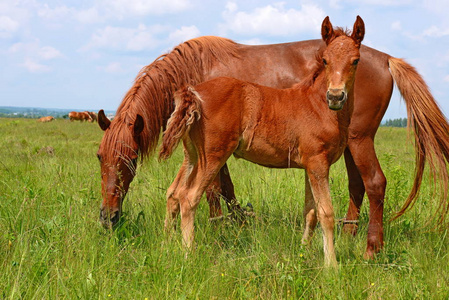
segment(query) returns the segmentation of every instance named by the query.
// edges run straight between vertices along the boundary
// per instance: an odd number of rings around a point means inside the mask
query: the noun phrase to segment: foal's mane
[[[187,41],[177,46],[170,52],[160,56],[152,63],[141,70],[137,76],[133,85],[125,96],[117,110],[115,122],[118,128],[111,132],[110,145],[119,141],[121,129],[133,122],[138,114],[143,117],[145,126],[140,136],[139,148],[142,159],[149,156],[156,146],[161,132],[173,109],[173,92],[187,84],[194,85],[204,81],[204,75],[213,65],[216,60],[225,63],[232,57],[238,57],[237,51],[238,47],[236,43],[228,39],[211,36],[205,36]],[[117,152],[121,153],[119,145],[114,145]]]
[[[299,82],[293,85],[292,88],[300,88],[302,89],[309,88],[313,85],[317,78],[324,70],[323,55],[324,47],[319,49],[318,49],[315,55],[315,59],[314,64],[309,74],[305,77]],[[350,37],[351,33],[350,29],[345,29],[341,27],[334,27],[334,35],[332,39],[334,39],[341,36],[345,36]]]

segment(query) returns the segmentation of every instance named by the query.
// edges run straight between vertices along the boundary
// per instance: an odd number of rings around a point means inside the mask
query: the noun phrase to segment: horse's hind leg
[[[221,206],[220,201],[221,194],[222,192],[221,188],[220,175],[217,175],[213,180],[206,190],[206,196],[209,206],[209,214],[210,218],[214,218],[219,217],[223,215]]]
[[[323,232],[323,244],[325,260],[325,265],[335,267],[337,264],[334,246],[334,230],[335,224],[333,207],[331,201],[328,177],[329,175],[329,167],[326,162],[326,160],[318,159],[308,164],[307,171],[317,212],[318,220],[320,222]]]
[[[350,198],[348,210],[346,216],[344,221],[343,219],[343,231],[350,234],[354,235],[357,233],[360,210],[365,192],[365,189],[363,181],[351,154],[347,147],[344,153],[345,162],[348,176],[349,186],[348,184],[349,190]]]
[[[219,174],[221,183],[222,195],[226,203],[228,210],[233,218],[235,218],[241,221],[244,221],[245,215],[243,210],[237,200],[235,194],[234,190],[234,186],[231,179],[229,170],[226,163],[220,170]]]
[[[349,144],[352,155],[362,178],[370,204],[369,220],[367,242],[367,247],[364,256],[366,259],[373,258],[376,253],[378,253],[383,246],[383,214],[386,180],[381,168],[375,152],[374,145],[371,139],[366,139],[354,146]]]
[[[314,230],[317,224],[317,217],[315,204],[307,172],[305,172],[305,203],[303,211],[303,216],[305,223],[304,236],[303,234],[302,243],[304,244],[308,244],[312,236],[313,236]]]

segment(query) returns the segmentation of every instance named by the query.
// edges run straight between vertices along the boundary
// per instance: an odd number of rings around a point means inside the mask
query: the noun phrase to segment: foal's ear
[[[357,18],[354,24],[354,25],[351,37],[356,43],[359,47],[360,46],[365,34],[365,26],[364,22],[360,16],[357,16]]]
[[[142,116],[138,114],[136,115],[136,119],[134,123],[134,135],[137,136],[141,134],[144,128],[144,121]]]
[[[321,32],[322,38],[326,43],[327,44],[328,44],[333,40],[334,36],[334,32],[333,27],[330,21],[329,16],[328,16],[323,20],[322,25]]]
[[[101,129],[104,131],[110,127],[111,122],[106,116],[103,109],[98,112],[98,123]]]

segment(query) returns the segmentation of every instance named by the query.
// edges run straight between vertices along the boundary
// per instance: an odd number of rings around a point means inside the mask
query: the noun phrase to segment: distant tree
[[[407,118],[400,118],[396,119],[389,119],[384,122],[386,123],[381,124],[381,126],[390,127],[406,127],[407,125]]]

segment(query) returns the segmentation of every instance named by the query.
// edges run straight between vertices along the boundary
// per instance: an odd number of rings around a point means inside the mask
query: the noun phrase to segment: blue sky
[[[329,15],[333,24],[351,28],[357,14],[364,19],[366,26],[365,44],[396,57],[404,58],[417,68],[428,84],[446,115],[449,113],[449,60],[449,0],[422,1],[404,0],[253,1],[181,0],[51,0],[47,1],[29,0],[0,0],[0,106],[22,106],[97,110],[102,109],[115,110],[140,69],[181,42],[201,35],[216,35],[230,38],[240,43],[255,44],[277,43],[320,38],[320,25],[325,16]],[[405,105],[400,102],[396,91],[385,118],[406,117]]]

